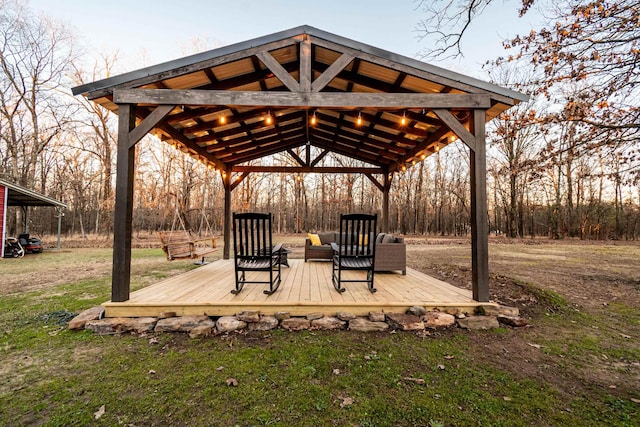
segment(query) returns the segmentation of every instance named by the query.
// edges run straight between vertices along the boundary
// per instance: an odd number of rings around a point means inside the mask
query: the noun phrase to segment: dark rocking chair
[[[333,259],[332,279],[335,289],[340,292],[346,291],[341,282],[367,282],[370,293],[376,292],[374,282],[375,241],[377,221],[377,215],[355,214],[349,214],[340,216],[340,231],[337,244],[332,242],[332,247],[334,252]],[[357,270],[366,271],[366,280],[343,279],[342,274],[343,270]]]
[[[269,284],[269,290],[264,290],[265,294],[270,295],[274,293],[280,285],[281,279],[281,243],[274,247],[272,245],[272,215],[259,213],[233,213],[234,253],[235,257],[235,279],[236,287],[230,292],[236,294],[241,291],[245,283],[258,283]],[[269,272],[269,281],[246,280],[245,272]]]

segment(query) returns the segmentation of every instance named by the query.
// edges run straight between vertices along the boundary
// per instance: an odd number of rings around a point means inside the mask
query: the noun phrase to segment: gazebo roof
[[[279,170],[256,164],[255,160],[286,151],[301,171],[311,171],[329,151],[361,161],[371,166],[372,173],[394,172],[419,161],[472,130],[472,109],[485,108],[487,122],[519,102],[529,100],[527,95],[307,26],[303,26],[167,62],[73,88],[74,95],[80,94],[114,112],[118,111],[118,103],[136,104],[135,113],[139,124],[160,105],[166,105],[163,121],[152,120],[152,133],[189,154],[220,169],[231,171]],[[313,160],[307,148],[305,159],[298,147],[317,147]]]

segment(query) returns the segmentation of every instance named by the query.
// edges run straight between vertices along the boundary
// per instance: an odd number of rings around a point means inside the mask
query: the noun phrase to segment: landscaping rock
[[[251,331],[266,331],[271,330],[277,328],[279,323],[278,319],[274,316],[262,316],[258,322],[249,323],[247,328]]]
[[[208,337],[214,334],[214,327],[208,325],[202,324],[195,327],[189,331],[189,334],[190,338]]]
[[[311,323],[308,319],[304,318],[289,318],[281,321],[281,328],[292,331],[306,330],[310,328]]]
[[[167,318],[176,317],[177,313],[173,311],[169,311],[167,312],[161,312],[158,317],[159,319],[163,319]]]
[[[336,315],[337,318],[344,321],[349,321],[356,318],[357,317],[355,314],[347,312],[338,312]]]
[[[498,322],[509,326],[516,327],[523,327],[528,325],[529,321],[528,320],[518,316],[513,316],[499,315],[497,318]]]
[[[98,320],[104,318],[105,308],[101,306],[97,306],[86,310],[81,313],[70,321],[68,325],[68,330],[81,330],[85,328],[85,324],[89,321]]]
[[[128,319],[122,318],[105,318],[107,319],[94,320],[86,322],[84,328],[93,332],[98,335],[107,335],[116,333],[116,328],[123,322]]]
[[[90,330],[99,335],[104,335],[129,332],[144,333],[153,331],[157,321],[157,318],[151,317],[143,317],[141,318],[108,318],[99,320],[89,321],[85,324],[85,329]]]
[[[461,308],[457,307],[443,307],[439,309],[439,311],[445,313],[450,314],[457,317],[461,314],[464,318],[465,316],[465,310]]]
[[[274,315],[277,320],[281,321],[285,319],[287,319],[291,317],[289,312],[276,312]]]
[[[426,312],[427,312],[425,308],[421,306],[413,306],[408,309],[407,314],[418,316],[422,316],[426,314]]]
[[[232,332],[243,329],[247,327],[247,323],[243,321],[239,320],[233,316],[224,316],[217,319],[216,326],[217,330],[221,333],[225,333]]]
[[[186,316],[166,318],[158,320],[158,321],[155,327],[155,332],[190,332],[194,327],[203,326],[214,327],[215,325],[213,321],[207,316],[201,315],[203,316]]]
[[[384,322],[373,322],[367,319],[358,317],[349,321],[349,329],[354,331],[365,332],[371,332],[384,331],[389,329],[389,325]]]
[[[447,327],[455,325],[456,321],[455,316],[447,313],[439,312],[436,311],[432,312],[427,312],[422,318],[423,321],[426,328],[436,328]]]
[[[312,313],[308,314],[304,317],[307,317],[305,318],[311,321],[323,318],[325,314],[317,312],[316,313]]]
[[[508,316],[519,316],[519,310],[518,308],[500,305],[481,305],[476,308],[476,313],[480,315],[493,316],[505,315]]]
[[[398,329],[406,331],[419,330],[424,330],[425,326],[423,322],[420,317],[414,315],[401,313],[388,313],[386,316],[387,322],[392,329]]]
[[[345,329],[347,322],[340,319],[336,317],[324,317],[319,319],[315,319],[311,321],[311,328],[313,329],[328,330],[332,330]]]
[[[475,330],[480,329],[485,329],[498,328],[499,324],[497,318],[493,316],[469,316],[463,319],[458,319],[457,322],[459,327],[465,329],[471,329]]]
[[[239,314],[235,316],[238,320],[248,323],[254,323],[259,321],[260,319],[260,315],[258,311],[244,311]]]
[[[384,312],[369,312],[369,316],[368,317],[370,321],[375,322],[385,322],[386,320],[386,316]]]

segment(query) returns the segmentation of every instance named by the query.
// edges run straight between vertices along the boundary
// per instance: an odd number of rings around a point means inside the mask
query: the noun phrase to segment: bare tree
[[[45,18],[33,15],[22,1],[0,0],[0,125],[1,133],[0,148],[8,166],[10,178],[23,185],[33,186],[36,176],[36,167],[43,151],[56,135],[62,132],[71,119],[77,105],[63,96],[66,85],[65,77],[75,57],[74,43],[70,32],[63,26],[54,23]],[[40,189],[44,191],[45,183],[40,182]]]

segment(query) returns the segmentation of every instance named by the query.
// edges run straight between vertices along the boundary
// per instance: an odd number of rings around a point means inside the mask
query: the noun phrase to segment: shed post
[[[473,299],[479,302],[489,302],[488,242],[488,223],[486,181],[486,161],[485,110],[475,109],[473,113],[472,131],[475,136],[475,150],[470,150],[471,212],[472,256],[472,287]]]
[[[118,109],[119,122],[118,127],[116,191],[114,217],[114,239],[112,277],[112,302],[122,302],[129,300],[130,290],[131,248],[133,201],[133,190],[135,167],[135,145],[130,144],[130,132],[135,126],[135,106],[128,104],[119,104]]]

